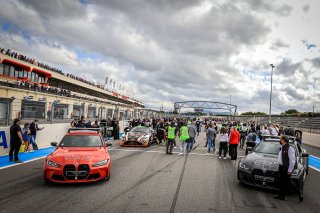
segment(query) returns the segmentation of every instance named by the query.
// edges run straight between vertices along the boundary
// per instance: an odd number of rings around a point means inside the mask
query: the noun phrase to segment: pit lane
[[[260,189],[239,184],[236,175],[237,162],[218,159],[217,155],[206,155],[207,150],[202,142],[205,136],[203,132],[197,139],[197,148],[191,153],[186,156],[179,156],[175,154],[171,156],[166,156],[164,147],[156,145],[146,148],[119,147],[118,143],[109,149],[112,158],[111,175],[110,181],[87,184],[74,184],[70,185],[46,184],[42,181],[42,173],[43,159],[38,160],[17,166],[0,170],[0,204],[2,212],[259,212],[318,212],[320,201],[317,197],[320,193],[320,172],[310,169],[305,185],[304,193],[305,199],[301,204],[294,194],[288,196],[285,202],[272,199],[274,191]],[[239,149],[238,156],[244,156],[244,150]],[[178,148],[173,150],[178,153]]]

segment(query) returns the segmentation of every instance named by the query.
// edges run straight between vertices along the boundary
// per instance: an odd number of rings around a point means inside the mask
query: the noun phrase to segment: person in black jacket
[[[164,139],[164,130],[165,132],[164,120],[161,118],[156,127],[157,134],[158,144],[162,144],[162,140]]]
[[[118,140],[119,138],[119,123],[115,117],[112,122],[113,132],[113,134],[114,140]]]
[[[23,162],[19,160],[18,155],[20,148],[21,145],[23,141],[22,133],[20,125],[20,119],[16,119],[15,118],[14,123],[10,128],[10,133],[11,145],[9,155],[9,160],[10,162],[13,161],[13,153],[14,155],[14,162],[18,163],[22,163]]]
[[[31,123],[29,129],[30,127],[30,143],[32,144],[33,148],[33,150],[38,150],[38,147],[36,141],[37,131],[41,130],[45,127],[39,128],[38,126],[39,120],[35,119],[37,120],[35,120]]]
[[[290,180],[293,170],[297,168],[297,164],[296,153],[294,146],[289,144],[289,138],[286,136],[281,136],[280,140],[281,146],[282,144],[281,149],[278,156],[279,171],[280,179],[280,188],[279,195],[273,198],[281,200],[285,200],[285,196],[288,190],[288,186],[290,185]],[[299,202],[303,201],[303,197],[302,190],[301,188],[296,190],[299,197]]]

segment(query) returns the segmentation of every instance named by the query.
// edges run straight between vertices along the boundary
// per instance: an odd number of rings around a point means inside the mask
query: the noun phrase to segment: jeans
[[[181,153],[185,154],[186,153],[186,149],[187,143],[184,141],[179,140],[179,142]]]
[[[30,144],[32,144],[33,150],[38,150],[38,147],[36,143],[36,135],[30,135]]]
[[[18,158],[18,154],[20,149],[21,143],[21,141],[11,141],[11,146],[9,154],[9,160],[13,160],[13,154],[14,156],[14,161],[18,161],[19,160]]]
[[[187,144],[186,150],[187,149],[188,150],[192,150],[193,146],[193,145],[195,142],[195,138],[191,138],[190,136],[189,141]]]
[[[199,136],[199,134],[201,131],[201,127],[199,127],[201,126],[197,127],[197,136]]]
[[[207,142],[208,140],[208,153],[210,153],[212,147],[213,151],[215,148],[215,139],[212,139],[208,138]]]
[[[237,158],[237,150],[238,144],[230,144],[229,147],[229,154],[231,158],[231,160],[236,160]]]
[[[169,154],[170,153],[171,155],[173,147],[173,146],[175,142],[175,139],[169,139],[167,140],[166,149],[166,153]]]

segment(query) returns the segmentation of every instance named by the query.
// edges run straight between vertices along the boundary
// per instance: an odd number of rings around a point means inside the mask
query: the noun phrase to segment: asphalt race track
[[[305,198],[303,202],[299,204],[297,195],[292,194],[288,196],[286,201],[273,200],[276,191],[264,190],[239,184],[236,177],[236,166],[238,162],[228,160],[218,159],[218,155],[208,155],[203,143],[204,133],[197,138],[197,148],[185,157],[176,155],[166,156],[164,147],[156,145],[146,148],[123,148],[116,144],[109,150],[112,159],[111,177],[110,181],[87,184],[77,184],[65,185],[43,183],[42,174],[43,159],[0,170],[0,200],[1,212],[116,212],[247,212],[305,212],[319,212],[320,204],[320,172],[310,169],[305,185],[304,192]],[[311,148],[312,154],[320,153],[319,149]],[[238,155],[244,156],[244,151],[240,149]],[[178,152],[178,148],[173,151]]]

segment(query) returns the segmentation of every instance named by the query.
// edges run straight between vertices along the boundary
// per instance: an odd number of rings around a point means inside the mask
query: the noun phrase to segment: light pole
[[[231,97],[232,97],[230,93],[230,100],[229,113],[229,120],[231,120]]]
[[[275,66],[272,64],[270,64],[271,70],[271,83],[270,96],[270,100],[269,115],[269,124],[271,124],[271,114],[272,100],[272,90],[273,86],[272,88],[273,80],[273,70]]]

